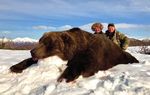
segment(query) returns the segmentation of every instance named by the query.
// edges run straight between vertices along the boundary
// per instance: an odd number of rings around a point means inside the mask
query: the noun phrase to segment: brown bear
[[[103,35],[92,34],[78,28],[74,28],[69,30],[56,32],[48,32],[43,35],[40,39],[38,45],[33,49],[31,51],[32,58],[27,59],[15,65],[10,68],[12,72],[20,72],[28,67],[32,64],[37,63],[37,60],[56,55],[60,57],[60,58],[64,60],[68,60],[67,67],[64,71],[60,76],[57,81],[61,82],[65,78],[67,83],[76,79],[81,75],[84,77],[88,77],[91,76],[100,70],[106,70],[118,64],[138,63],[138,60],[130,54],[124,51],[110,40],[106,37]]]

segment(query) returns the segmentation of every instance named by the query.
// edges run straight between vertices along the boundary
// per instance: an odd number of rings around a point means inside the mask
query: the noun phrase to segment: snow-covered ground
[[[150,55],[139,54],[137,51],[138,51],[139,47],[130,47],[127,51],[137,58],[140,62],[139,64],[132,64],[124,65],[122,64],[114,67],[106,71],[100,71],[96,74],[95,75],[88,78],[82,78],[82,76],[81,76],[73,83],[65,83],[64,81],[60,83],[55,82],[60,74],[58,67],[62,67],[65,68],[65,64],[68,62],[63,61],[56,56],[44,59],[39,61],[37,65],[33,65],[25,70],[21,73],[18,74],[9,72],[9,68],[14,64],[16,64],[26,58],[30,57],[30,52],[26,50],[0,50],[0,95],[150,95]]]

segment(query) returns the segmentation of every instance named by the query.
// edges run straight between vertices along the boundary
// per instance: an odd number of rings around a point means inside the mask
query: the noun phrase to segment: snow
[[[139,47],[130,47],[127,51],[137,58],[140,62],[139,64],[126,64],[128,65],[121,64],[114,67],[108,70],[104,71],[100,71],[94,75],[90,77],[86,78],[82,78],[82,76],[79,77],[75,82],[67,83],[63,82],[59,83],[56,81],[60,74],[61,74],[60,69],[65,69],[65,65],[67,62],[60,59],[59,57],[55,56],[51,57],[41,60],[39,60],[38,64],[33,65],[25,70],[21,73],[17,74],[15,73],[11,73],[9,70],[10,66],[14,65],[23,60],[30,57],[30,53],[29,50],[0,50],[0,95],[150,95],[150,55],[147,55],[138,53],[138,51]]]
[[[33,43],[34,42],[38,42],[38,40],[32,39],[27,37],[21,38],[19,37],[14,39],[11,41],[16,42],[29,42]]]

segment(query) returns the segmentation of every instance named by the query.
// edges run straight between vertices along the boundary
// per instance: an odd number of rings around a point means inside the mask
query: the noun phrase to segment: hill
[[[38,41],[39,40],[32,39],[27,37],[23,38],[19,38],[21,37],[13,39],[4,38],[0,38],[0,48],[6,49],[10,49],[23,50],[21,49],[26,50],[27,50],[31,49],[35,46]],[[133,38],[128,38],[130,39],[130,43],[129,46],[149,46],[150,44],[150,39],[143,39],[141,40]]]
[[[128,38],[130,39],[130,43],[129,46],[149,46],[150,44],[150,39],[145,39],[141,40],[133,38]]]
[[[23,50],[27,50],[31,49],[35,46],[38,41],[39,40],[32,39],[27,37],[23,38],[19,38],[21,37],[13,39],[4,38],[0,39],[0,48],[5,49],[10,49]]]

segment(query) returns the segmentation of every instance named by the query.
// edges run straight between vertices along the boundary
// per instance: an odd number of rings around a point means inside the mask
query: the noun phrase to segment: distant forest
[[[4,49],[19,50],[30,50],[34,48],[37,43],[35,42],[14,42],[11,40],[4,41],[3,37],[2,39],[1,37],[0,44],[0,49]],[[149,54],[150,54],[150,48],[147,47],[150,46],[150,40],[140,40],[132,38],[130,38],[130,42],[129,46],[142,46],[141,51],[140,49],[140,53]]]

